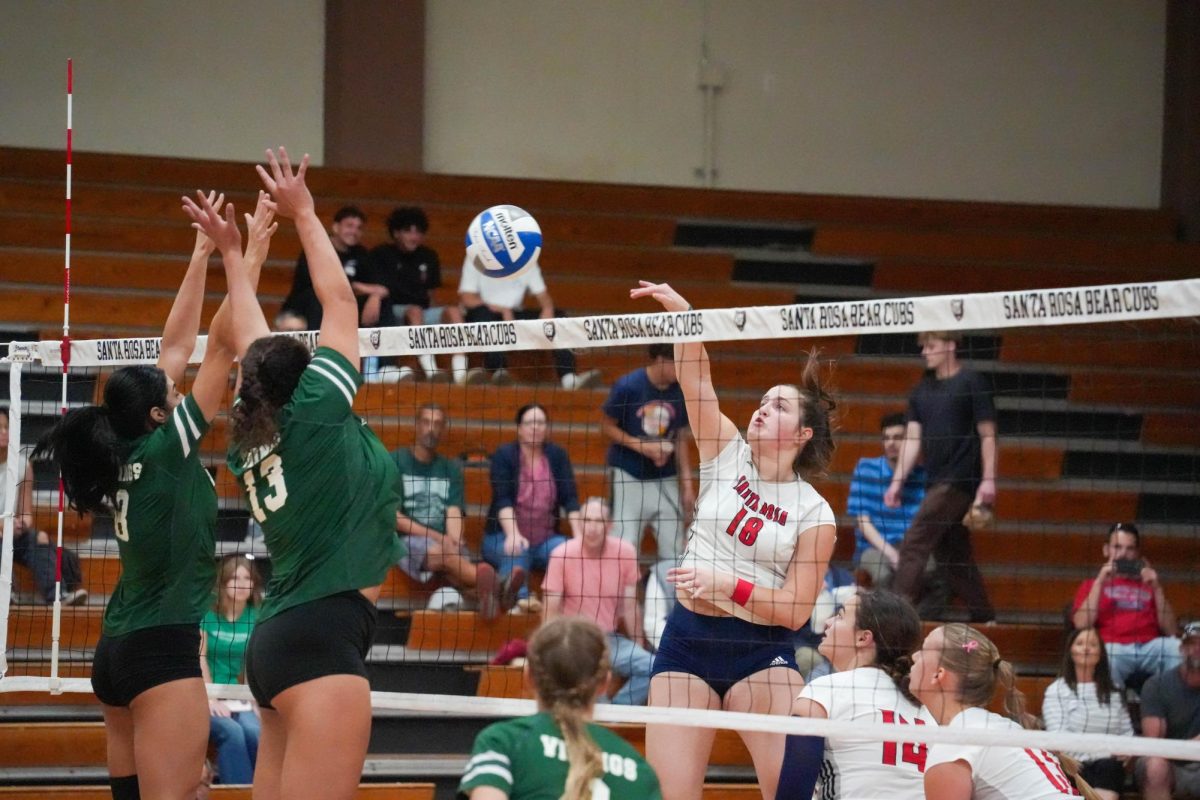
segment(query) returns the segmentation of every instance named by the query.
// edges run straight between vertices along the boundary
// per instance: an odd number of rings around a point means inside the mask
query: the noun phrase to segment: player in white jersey
[[[1023,694],[1016,688],[1012,664],[1002,659],[995,645],[976,629],[957,622],[934,629],[915,654],[909,686],[940,726],[956,729],[1020,730],[1034,727],[1034,718],[1024,710]],[[1093,791],[1073,773],[1078,766],[1052,752],[1031,748],[946,744],[932,744],[927,752],[925,778],[926,797],[941,800],[1061,800],[1065,798],[1096,797]],[[999,682],[1004,688],[1007,717],[986,710]]]
[[[808,621],[836,540],[835,518],[828,504],[805,480],[823,473],[834,452],[829,415],[835,403],[821,387],[817,359],[811,356],[799,385],[776,385],[764,394],[743,438],[735,424],[720,411],[705,347],[697,342],[675,343],[676,369],[700,458],[701,489],[682,565],[667,572],[679,598],[669,618],[654,662],[650,705],[785,714],[803,683],[794,658],[793,632]],[[715,730],[677,726],[647,725],[647,758],[658,773],[666,800],[699,800]],[[785,745],[783,734],[741,733],[752,757],[763,798],[774,798]],[[691,305],[668,285],[642,282],[630,297],[652,297],[670,312],[686,319]]]
[[[836,673],[815,679],[803,689],[792,708],[795,716],[902,725],[932,723],[907,688],[911,654],[920,641],[921,623],[916,611],[905,599],[887,590],[862,591],[848,599],[841,610],[827,621],[819,652],[830,661]],[[925,744],[796,736],[790,736],[776,800],[810,800],[819,777],[818,800],[865,800],[869,799],[914,800],[924,797],[923,777],[927,750]]]

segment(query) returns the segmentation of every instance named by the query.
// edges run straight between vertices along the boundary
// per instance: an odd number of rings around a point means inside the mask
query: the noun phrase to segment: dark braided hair
[[[232,442],[244,453],[272,442],[278,434],[278,413],[289,402],[311,357],[307,347],[299,340],[286,336],[267,336],[255,340],[248,348],[241,361],[242,379],[237,402],[230,413]]]
[[[919,705],[909,686],[909,675],[912,665],[912,653],[920,647],[922,629],[919,615],[907,599],[888,590],[859,590],[855,628],[871,632],[876,650],[874,666],[886,673],[905,697]]]

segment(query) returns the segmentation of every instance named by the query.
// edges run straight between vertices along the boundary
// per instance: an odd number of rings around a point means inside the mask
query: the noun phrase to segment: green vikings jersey
[[[227,464],[246,493],[252,515],[262,526],[272,561],[272,573],[259,616],[260,622],[288,608],[334,594],[380,584],[405,551],[395,533],[397,471],[393,460],[370,428],[352,412],[353,399],[362,380],[358,369],[336,350],[318,348],[278,420],[279,435],[271,444],[244,454],[231,447]]]
[[[216,569],[214,557],[217,498],[212,478],[199,459],[199,441],[209,427],[194,399],[187,395],[159,428],[137,439],[120,471],[113,518],[122,572],[104,613],[104,634],[115,637],[153,626],[198,623],[210,604]]]
[[[565,744],[560,731],[550,714],[540,713],[532,716],[492,724],[479,734],[458,788],[459,798],[468,798],[475,787],[488,786],[500,789],[512,800],[561,800],[569,768]],[[602,751],[603,775],[592,782],[593,800],[662,800],[657,777],[638,751],[615,733],[601,726],[589,723],[586,729]]]

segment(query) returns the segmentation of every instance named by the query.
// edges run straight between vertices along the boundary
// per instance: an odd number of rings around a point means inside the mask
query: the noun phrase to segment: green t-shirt
[[[278,438],[270,445],[245,454],[230,449],[228,467],[245,490],[252,513],[261,526],[272,561],[272,574],[259,615],[260,622],[304,602],[383,583],[389,568],[404,556],[404,547],[394,533],[397,502],[395,465],[384,446],[362,419],[352,413],[352,402],[362,380],[358,369],[336,350],[318,347],[288,403],[280,413]]]
[[[121,467],[114,507],[114,525],[122,572],[105,611],[103,628],[106,635],[117,636],[158,625],[197,624],[209,606],[215,575],[215,531],[218,503],[213,480],[200,461],[199,442],[209,426],[194,399],[189,395],[173,410],[164,424],[136,440],[125,464]]]
[[[234,684],[239,682],[243,671],[245,649],[259,613],[255,607],[247,605],[236,621],[230,621],[210,608],[201,621],[200,626],[206,638],[206,656],[213,683],[222,684]]]
[[[444,534],[446,530],[446,510],[450,507],[464,508],[464,483],[462,469],[455,461],[440,455],[428,464],[417,460],[411,450],[404,447],[393,452],[392,457],[399,471],[398,489],[400,497],[400,511],[411,520]]]
[[[531,716],[492,724],[478,735],[458,789],[460,799],[469,797],[471,790],[480,786],[490,786],[503,790],[511,800],[561,800],[569,767],[564,742],[557,724],[547,712]],[[630,744],[613,732],[601,726],[589,723],[586,728],[603,753],[604,773],[593,786],[593,800],[661,800],[662,796],[657,777],[646,761]]]

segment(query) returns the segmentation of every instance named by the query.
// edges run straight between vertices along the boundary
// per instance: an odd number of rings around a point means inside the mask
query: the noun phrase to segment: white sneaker
[[[513,380],[511,375],[507,369],[502,368],[495,370],[491,377],[491,380],[494,385],[501,386],[506,386],[511,384]]]
[[[86,589],[81,588],[65,593],[62,598],[62,605],[75,606],[86,603],[89,595]]]
[[[394,374],[395,378],[386,382],[392,383],[409,382],[415,380],[416,376],[415,371],[410,367],[404,366],[397,368],[385,370],[389,375]]]
[[[594,388],[600,384],[601,378],[600,371],[595,369],[580,373],[569,373],[563,376],[561,383],[564,389],[570,391]]]
[[[448,371],[440,369],[436,369],[426,373],[426,380],[431,383],[451,383],[452,377]]]

